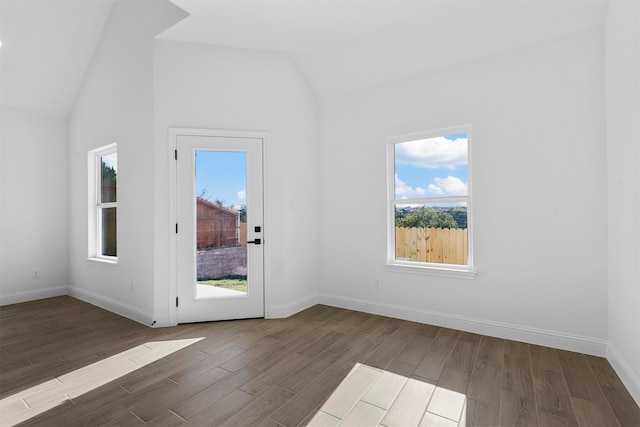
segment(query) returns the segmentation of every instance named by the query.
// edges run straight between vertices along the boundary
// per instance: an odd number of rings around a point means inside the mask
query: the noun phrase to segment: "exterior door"
[[[177,321],[182,323],[264,317],[263,188],[263,139],[254,138],[188,135],[178,135],[176,139],[177,159],[177,301]]]

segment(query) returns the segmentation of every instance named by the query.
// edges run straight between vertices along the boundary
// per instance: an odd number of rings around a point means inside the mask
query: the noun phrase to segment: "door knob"
[[[261,245],[261,239],[258,238],[252,241],[247,241],[247,244],[252,244]]]

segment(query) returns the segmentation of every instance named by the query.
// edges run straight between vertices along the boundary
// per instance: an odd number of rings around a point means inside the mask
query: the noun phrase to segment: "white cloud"
[[[237,196],[240,201],[244,201],[246,198],[246,190],[241,190],[237,192]]]
[[[447,168],[452,169],[467,164],[467,150],[468,142],[467,138],[460,138],[453,140],[446,139],[444,136],[395,144],[395,158],[398,163],[407,164],[418,167],[431,168]]]
[[[444,191],[439,187],[433,184],[429,184],[428,189],[429,193],[433,195],[443,195],[444,193]]]
[[[466,196],[468,193],[468,185],[459,178],[450,175],[445,178],[435,177],[432,182],[427,186],[426,190],[421,187],[412,187],[400,179],[399,179],[396,173],[395,178],[395,188],[396,198],[403,199],[424,196]]]
[[[396,196],[400,196],[400,198],[406,198],[410,196],[423,195],[426,193],[424,188],[418,187],[414,188],[408,185],[400,179],[398,177],[396,173],[395,178],[395,190]]]
[[[468,185],[458,178],[453,176],[449,176],[445,178],[440,178],[438,177],[434,178],[433,183],[429,185],[428,189],[431,194],[441,195],[462,196],[466,196],[468,193]]]

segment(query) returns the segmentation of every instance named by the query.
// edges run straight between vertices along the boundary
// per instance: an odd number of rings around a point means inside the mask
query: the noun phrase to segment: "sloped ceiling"
[[[454,0],[171,0],[192,15],[162,33],[157,38],[281,52],[291,55],[298,64],[318,98],[338,96],[422,73],[429,70],[466,61],[531,43],[603,25],[608,4],[606,0],[476,0],[470,1]],[[0,91],[3,104],[63,117],[67,116],[99,40],[114,0],[0,0]]]
[[[67,0],[0,0],[0,39],[2,43],[0,50],[0,91],[2,104],[37,112],[63,117],[68,115],[99,40],[114,0],[71,1]]]
[[[159,38],[282,52],[289,54],[296,60],[319,98],[332,97],[405,78],[434,69],[467,61],[539,41],[553,38],[604,24],[608,2],[603,0],[475,0],[471,1],[449,0],[345,0],[339,1],[321,0],[258,1],[252,0],[212,1],[190,0],[170,0],[192,15],[161,34]]]

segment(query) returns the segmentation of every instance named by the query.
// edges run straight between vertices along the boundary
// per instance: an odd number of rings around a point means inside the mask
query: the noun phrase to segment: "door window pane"
[[[196,227],[196,260],[197,298],[233,297],[247,294],[248,290],[246,201],[247,175],[247,152],[239,152],[204,150],[197,150],[195,154],[195,181]]]

